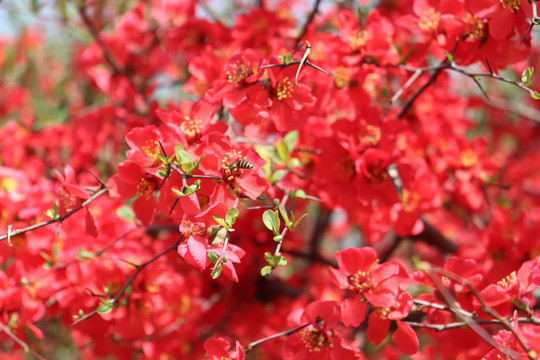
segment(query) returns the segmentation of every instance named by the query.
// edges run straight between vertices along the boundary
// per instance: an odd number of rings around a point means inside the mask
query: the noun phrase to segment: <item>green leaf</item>
[[[212,270],[211,275],[212,279],[215,279],[219,277],[221,273],[222,269],[222,265],[220,264],[219,264]]]
[[[261,270],[261,275],[264,276],[268,275],[272,270],[272,267],[267,265],[268,266],[264,266]]]
[[[298,158],[291,158],[287,166],[289,168],[301,167],[302,165],[302,164]]]
[[[173,192],[174,193],[178,196],[181,197],[181,196],[185,196],[186,195],[179,190],[173,187],[171,187],[171,189]]]
[[[271,265],[274,265],[273,261],[273,257],[271,253],[269,252],[265,252],[264,255],[266,262]]]
[[[278,236],[274,236],[273,240],[276,242],[279,242],[283,240],[283,236],[281,235],[276,235]]]
[[[135,214],[131,206],[124,205],[117,208],[116,213],[119,218],[127,222],[134,222],[136,218]]]
[[[194,183],[186,188],[183,194],[184,196],[188,196],[196,192],[200,188],[201,180],[199,179],[197,179]]]
[[[382,88],[381,91],[382,96],[384,100],[388,100],[389,99],[388,90],[386,88]]]
[[[305,199],[305,197],[306,195],[304,190],[300,189],[293,192],[292,192],[291,196],[295,198],[300,198]]]
[[[454,55],[452,53],[446,52],[445,54],[449,62],[449,63],[453,63],[454,61]]]
[[[113,307],[112,303],[110,301],[100,298],[99,300],[101,301],[103,305],[100,305],[97,310],[98,314],[104,314],[109,312],[112,311]]]
[[[283,163],[287,163],[290,157],[290,152],[285,142],[281,140],[279,140],[276,145],[276,149],[279,156]]]
[[[534,91],[530,93],[531,97],[536,100],[539,100],[540,98],[540,94],[536,91]]]
[[[288,133],[284,136],[283,142],[286,144],[289,151],[290,152],[292,152],[294,149],[296,145],[298,138],[298,132],[299,131],[295,130]]]
[[[180,164],[185,164],[190,162],[191,160],[191,155],[184,150],[181,150],[176,153],[177,158],[177,162]]]
[[[268,210],[263,213],[262,219],[266,227],[274,233],[274,235],[279,235],[280,222],[277,210],[276,211]]]
[[[203,156],[201,154],[201,156],[197,162],[194,161],[185,163],[181,165],[182,170],[187,174],[189,175],[190,174],[197,168],[202,160]]]
[[[104,305],[100,305],[97,309],[97,313],[100,314],[104,314],[108,313],[112,311],[112,307],[110,306]]]
[[[229,228],[229,227],[224,219],[219,216],[215,214],[214,213],[213,217],[216,222],[223,227],[227,229]]]
[[[287,170],[285,169],[281,169],[276,171],[272,174],[272,175],[269,181],[273,184],[280,180],[287,174]]]
[[[46,216],[53,220],[56,220],[58,217],[58,213],[53,209],[49,209],[44,212],[44,213]]]
[[[182,157],[180,153],[182,151],[184,151],[183,146],[181,143],[177,143],[175,147],[175,156],[177,160],[180,164],[182,163],[181,160]]]
[[[230,209],[229,209],[226,215],[226,219],[225,220],[228,225],[232,227],[232,226],[236,221],[237,218],[239,214],[239,212],[236,208],[232,208]]]
[[[91,252],[88,251],[84,249],[79,249],[77,252],[77,259],[80,260],[93,258],[95,255]]]
[[[521,76],[521,79],[522,83],[526,86],[530,86],[531,84],[531,79],[534,68],[532,67],[527,67],[523,72]]]
[[[297,227],[300,223],[308,214],[306,213],[304,214],[297,220],[293,222],[293,226],[292,227],[293,229]]]
[[[219,258],[217,254],[215,252],[211,251],[209,251],[207,255],[208,258],[212,263],[216,263],[217,262]]]
[[[277,264],[277,266],[285,266],[287,265],[287,261],[285,257],[283,256],[282,255]]]

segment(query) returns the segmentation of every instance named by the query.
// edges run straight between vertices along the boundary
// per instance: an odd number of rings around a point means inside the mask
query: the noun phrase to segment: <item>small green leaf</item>
[[[112,303],[109,301],[101,298],[99,299],[103,305],[100,305],[97,310],[98,314],[104,314],[109,312],[112,311],[113,307]]]
[[[216,222],[223,227],[227,229],[229,228],[229,227],[224,219],[219,216],[215,214],[214,213],[213,217]]]
[[[530,93],[531,97],[536,100],[539,100],[540,98],[540,94],[536,91],[534,91]]]
[[[168,160],[159,150],[156,154],[157,156],[163,163],[168,164]]]
[[[268,275],[272,270],[272,267],[267,265],[268,266],[264,266],[261,270],[261,275],[264,276]]]
[[[281,235],[276,235],[278,236],[274,236],[273,240],[276,242],[279,242],[283,240],[283,236]]]
[[[287,265],[287,261],[285,257],[283,256],[282,255],[279,261],[278,260],[277,266],[285,266]]]
[[[295,130],[288,133],[284,136],[283,141],[287,146],[289,152],[292,152],[294,149],[296,145],[298,138],[298,132],[299,131]]]
[[[263,213],[262,219],[263,217],[263,222],[268,229],[272,231],[275,235],[279,235],[280,222],[279,218],[278,213],[277,211],[268,210]]]
[[[173,192],[174,193],[179,197],[185,196],[186,195],[179,190],[173,187],[171,187],[171,189]]]
[[[279,140],[276,145],[276,149],[279,156],[283,163],[287,163],[290,157],[290,152],[285,142],[281,140]]]
[[[525,86],[530,86],[531,84],[531,79],[534,68],[532,67],[528,67],[522,72],[521,79],[521,80]]]
[[[135,214],[131,206],[124,205],[117,208],[116,213],[119,218],[127,222],[134,222],[136,218]]]
[[[221,273],[222,269],[222,265],[220,264],[219,264],[212,270],[211,275],[212,279],[215,279],[219,277]]]
[[[297,227],[301,222],[308,214],[306,213],[302,215],[298,220],[294,221],[292,228],[293,228],[293,229]]]
[[[271,265],[275,265],[273,263],[273,258],[271,253],[269,252],[265,252],[264,256],[267,263]]]
[[[454,55],[452,53],[446,52],[445,54],[449,62],[449,63],[453,63],[454,61]]]
[[[197,162],[194,161],[185,163],[181,165],[182,170],[187,174],[189,175],[190,174],[197,168],[202,160],[203,156],[201,154],[201,156]]]
[[[269,182],[273,184],[277,182],[283,178],[287,173],[287,170],[285,169],[281,169],[274,172],[269,180]]]
[[[105,305],[100,305],[97,309],[97,313],[100,314],[104,314],[108,313],[112,311],[112,307]]]
[[[389,99],[388,90],[386,88],[382,88],[381,91],[382,96],[384,100],[388,100]]]
[[[232,227],[232,226],[236,221],[237,218],[239,214],[239,212],[236,208],[232,208],[230,209],[229,209],[226,215],[226,219],[225,220],[228,225]]]
[[[180,153],[182,151],[184,151],[183,146],[181,143],[177,143],[175,147],[175,156],[178,162],[181,163],[181,160],[180,160],[182,157]]]
[[[288,169],[289,168],[301,167],[302,165],[302,164],[298,158],[291,158],[287,165]]]
[[[201,180],[199,179],[197,179],[194,183],[186,188],[183,195],[186,196],[188,196],[196,192],[200,188]]]
[[[79,249],[77,252],[77,258],[78,260],[89,259],[94,257],[94,255],[93,253],[88,251],[84,249]]]
[[[212,263],[216,263],[217,262],[219,258],[217,254],[215,252],[211,251],[209,251],[207,255],[208,258]]]
[[[300,189],[295,191],[290,195],[295,198],[300,198],[305,199],[305,197],[306,195],[304,190]]]
[[[177,157],[177,162],[180,164],[185,164],[191,162],[191,155],[184,150],[181,150],[176,153]]]

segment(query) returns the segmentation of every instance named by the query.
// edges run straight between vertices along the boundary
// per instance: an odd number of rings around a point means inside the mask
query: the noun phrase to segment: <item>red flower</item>
[[[207,355],[210,360],[221,360],[225,359],[236,360],[241,360],[245,359],[245,354],[243,349],[240,343],[236,340],[234,350],[230,350],[231,346],[229,342],[222,337],[217,336],[213,336],[206,340],[204,345]]]
[[[374,249],[367,247],[362,248],[349,248],[336,253],[339,269],[330,268],[330,276],[333,281],[339,288],[352,290],[355,293],[364,297],[373,305],[379,307],[390,307],[394,302],[397,296],[407,285],[409,278],[404,268],[400,265],[396,263],[385,263],[379,266],[377,255]]]
[[[297,87],[295,83],[295,78],[298,66],[290,66],[282,69],[277,67],[269,69],[268,74],[271,84],[270,95],[271,99],[270,114],[270,119],[279,131],[285,131],[297,128],[305,120],[306,116],[303,116],[300,112],[315,105],[316,99],[311,93],[311,89],[307,85],[300,83]]]
[[[210,200],[211,203],[222,201],[226,203],[231,200],[234,200],[235,196],[231,196],[229,189],[230,186],[240,193],[252,199],[256,199],[267,189],[268,185],[266,179],[258,171],[265,163],[254,150],[248,149],[247,151],[238,149],[232,146],[227,136],[217,132],[211,132],[204,140],[204,150],[203,157],[199,169],[206,175],[221,177],[221,182],[215,187]],[[253,167],[245,167],[248,162]],[[243,166],[239,161],[246,162]]]

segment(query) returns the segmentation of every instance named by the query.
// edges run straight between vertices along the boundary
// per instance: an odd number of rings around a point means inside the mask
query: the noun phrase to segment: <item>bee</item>
[[[231,168],[246,169],[251,169],[255,166],[252,163],[246,160],[237,160],[239,161],[235,161],[232,165],[231,163]]]

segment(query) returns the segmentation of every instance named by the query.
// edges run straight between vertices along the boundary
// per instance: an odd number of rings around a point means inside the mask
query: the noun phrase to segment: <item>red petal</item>
[[[382,319],[377,316],[372,312],[369,317],[368,323],[367,334],[369,340],[377,345],[385,338],[388,332],[391,321],[390,320]]]
[[[91,212],[89,208],[87,207],[86,219],[85,220],[86,226],[86,230],[89,235],[95,238],[98,234],[98,228],[96,220],[94,216]]]
[[[404,322],[397,321],[397,329],[392,336],[393,341],[402,352],[407,355],[412,355],[418,352],[419,344],[418,338],[415,332],[410,325]]]
[[[341,319],[343,323],[347,326],[351,326],[356,327],[360,325],[364,320],[366,314],[367,302],[363,301],[360,296],[353,298],[345,299],[341,304]]]

